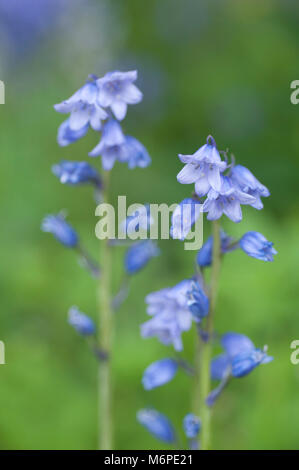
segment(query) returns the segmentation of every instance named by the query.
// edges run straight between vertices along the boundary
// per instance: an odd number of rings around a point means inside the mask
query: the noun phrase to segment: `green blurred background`
[[[40,222],[44,215],[66,209],[83,242],[96,257],[100,245],[94,234],[95,208],[90,188],[63,187],[51,173],[51,165],[62,159],[84,160],[99,139],[94,133],[66,148],[59,148],[56,142],[57,129],[63,117],[53,111],[53,104],[67,97],[82,84],[89,73],[101,75],[112,69],[139,69],[138,85],[144,93],[144,102],[129,109],[124,129],[146,145],[152,157],[152,167],[131,171],[117,163],[112,173],[113,198],[126,194],[129,202],[177,202],[189,195],[191,187],[179,185],[175,177],[181,166],[177,154],[194,152],[211,132],[221,149],[229,148],[240,163],[248,166],[272,193],[261,212],[245,207],[243,220],[239,225],[223,220],[224,229],[235,238],[250,230],[257,230],[273,241],[279,253],[274,263],[265,264],[238,251],[226,256],[223,267],[216,323],[218,332],[235,331],[249,335],[258,347],[268,344],[275,361],[254,371],[250,376],[233,382],[213,409],[213,446],[219,449],[298,449],[299,407],[299,367],[290,363],[290,342],[299,338],[298,285],[298,241],[299,107],[290,103],[290,82],[298,78],[299,36],[299,8],[297,0],[205,0],[114,0],[14,0],[10,2],[0,0],[0,77],[6,84],[6,104],[0,106],[1,128],[2,181],[0,186],[1,230],[1,297],[0,338],[6,345],[6,365],[0,366],[0,449],[93,449],[97,442],[97,365],[84,342],[66,323],[66,311],[74,303],[96,320],[97,314],[97,284],[78,264],[72,252],[59,245],[51,236],[40,231]],[[162,254],[133,279],[131,295],[117,315],[113,362],[116,445],[118,449],[153,449],[166,447],[149,435],[135,420],[136,411],[143,406],[153,406],[170,417],[182,435],[182,418],[189,410],[192,381],[181,373],[170,384],[147,393],[141,387],[142,372],[151,361],[174,354],[172,349],[162,345],[155,339],[141,340],[139,325],[147,319],[144,298],[147,293],[175,284],[192,273],[194,252],[186,252],[179,241],[161,241]],[[115,291],[121,279],[123,248],[115,250]],[[194,338],[192,332],[184,335],[184,357],[192,359]],[[204,237],[209,236],[209,223],[204,224]]]

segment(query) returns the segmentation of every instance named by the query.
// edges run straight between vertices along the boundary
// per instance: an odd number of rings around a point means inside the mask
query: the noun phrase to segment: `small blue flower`
[[[167,383],[173,379],[176,374],[178,367],[177,362],[173,359],[163,359],[155,362],[149,365],[144,372],[142,380],[142,383],[146,391],[147,390],[151,390],[155,388],[163,385]]]
[[[214,189],[210,189],[208,193],[207,198],[204,202],[203,207],[203,212],[208,212],[207,219],[210,220],[217,220],[224,214],[234,222],[237,223],[242,220],[241,204],[253,205],[257,199],[247,193],[241,191],[237,185],[236,187],[228,176],[221,176],[221,187],[219,191],[215,191]]]
[[[250,231],[243,235],[239,243],[242,250],[249,256],[265,261],[272,261],[274,260],[273,256],[277,254],[277,252],[273,247],[273,242],[268,241],[260,232]]]
[[[252,341],[244,335],[235,333],[228,333],[222,336],[221,343],[225,351],[225,353],[213,359],[211,367],[212,378],[218,380],[222,378],[227,373],[229,369],[233,376],[238,377],[246,375],[260,364],[269,362],[274,359],[267,355],[265,349],[256,349]],[[248,366],[244,367],[241,375],[237,371],[237,363],[244,359],[244,365],[250,356],[250,365],[248,361]],[[235,368],[231,368],[235,360]]]
[[[92,183],[98,187],[101,187],[101,181],[99,173],[90,165],[86,162],[69,161],[63,160],[60,163],[53,166],[52,169],[53,174],[58,177],[61,183],[71,185],[76,185],[84,183]]]
[[[172,223],[170,230],[170,236],[174,239],[184,240],[187,236],[191,229],[194,224],[199,217],[201,212],[201,203],[198,201],[191,198],[186,198],[179,203],[173,213],[171,221]]]
[[[58,129],[57,140],[58,144],[63,147],[75,142],[86,135],[87,132],[89,127],[87,123],[85,126],[78,130],[72,130],[69,125],[69,119],[68,119],[62,123],[59,127]]]
[[[69,122],[69,128],[73,131],[79,131],[89,125],[95,130],[98,131],[102,128],[102,120],[106,119],[108,115],[105,110],[104,110],[99,106],[97,98],[98,98],[99,90],[94,78],[90,77],[92,80],[87,82],[68,99],[58,104],[54,105],[55,110],[61,113],[70,113]]]
[[[234,357],[231,363],[233,377],[240,378],[247,375],[260,364],[265,364],[271,362],[273,359],[273,357],[266,355],[267,348],[262,349],[264,350],[259,349],[255,349],[250,351],[240,353]]]
[[[206,267],[211,265],[212,261],[213,241],[213,236],[210,236],[198,252],[197,257],[197,264],[202,267]],[[221,253],[223,254],[234,250],[238,248],[238,244],[236,242],[234,245],[234,239],[226,234],[222,229],[220,233],[221,239]]]
[[[69,309],[68,316],[68,323],[81,335],[86,336],[93,335],[95,332],[95,326],[93,320],[85,314],[79,311],[79,309],[75,306],[74,306]]]
[[[179,351],[183,349],[182,339],[181,336],[182,332],[187,331],[191,328],[192,322],[192,315],[188,307],[188,300],[187,293],[191,288],[192,280],[185,280],[172,287],[163,289],[149,294],[146,298],[147,308],[147,312],[152,318],[141,325],[141,335],[145,338],[156,336],[163,344],[168,345],[173,344],[174,348]]]
[[[151,258],[158,256],[160,252],[156,244],[151,240],[143,240],[135,243],[131,246],[128,249],[125,256],[125,268],[128,274],[134,274],[140,270],[147,265]]]
[[[114,164],[117,160],[121,162],[126,162],[128,158],[128,154],[125,137],[122,131],[121,127],[117,121],[111,119],[104,124],[101,139],[99,143],[89,154],[89,156],[94,157],[101,155],[102,157],[102,165],[104,170],[108,171],[113,168]]]
[[[230,176],[234,184],[238,185],[241,191],[249,194],[255,197],[256,201],[251,205],[255,208],[259,210],[263,208],[263,204],[261,200],[261,196],[266,197],[270,196],[270,193],[267,187],[261,184],[257,179],[251,172],[250,170],[245,167],[241,165],[237,165],[232,168]]]
[[[116,118],[116,119],[121,120],[125,117],[127,110],[127,104],[138,104],[142,99],[142,93],[133,83],[137,78],[137,70],[126,72],[115,71],[107,73],[104,77],[97,80],[97,85],[99,89],[98,100],[100,106],[105,107],[110,107]]]
[[[151,164],[151,159],[146,149],[138,140],[131,136],[126,136],[126,146],[128,157],[128,161],[127,161],[129,169],[134,169],[135,167],[139,167],[144,168]]]
[[[138,422],[142,425],[155,437],[167,443],[172,444],[176,443],[176,436],[175,431],[171,423],[167,417],[163,414],[153,409],[140,409],[137,414],[137,418]]]
[[[192,315],[195,320],[200,321],[209,314],[209,299],[202,288],[199,283],[194,281],[191,286],[191,290],[187,292],[188,301],[187,302],[188,307]]]
[[[210,393],[206,400],[208,405],[212,406],[221,393],[231,377],[240,378],[247,375],[258,366],[272,361],[273,357],[267,355],[267,347],[264,347],[263,350],[255,348],[254,344],[249,338],[244,335],[235,333],[228,333],[222,336],[221,343],[225,351],[226,352],[215,357],[211,363],[211,376],[213,380],[220,380],[221,382],[219,386]]]
[[[77,247],[79,242],[78,236],[74,229],[66,222],[64,217],[60,214],[56,215],[50,215],[46,216],[42,222],[41,228],[44,232],[48,232],[52,233],[57,240],[64,245],[68,247],[73,248]]]
[[[227,166],[226,162],[222,161],[216,146],[216,143],[212,136],[208,136],[206,144],[201,147],[192,155],[185,155],[179,154],[179,157],[182,162],[186,163],[185,167],[181,170],[177,176],[177,180],[182,184],[188,184],[195,183],[195,191],[199,197],[206,195],[211,188],[219,192],[221,188],[221,183],[220,174],[225,170]]]
[[[193,439],[197,437],[200,431],[201,427],[201,422],[199,418],[192,413],[189,413],[184,417],[183,422],[183,428],[187,438],[189,439]]]

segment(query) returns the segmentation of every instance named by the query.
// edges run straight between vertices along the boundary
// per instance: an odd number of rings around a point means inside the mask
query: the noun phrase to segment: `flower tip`
[[[213,145],[211,146],[216,147],[216,142],[212,135],[208,135],[208,136],[206,141],[208,145]]]

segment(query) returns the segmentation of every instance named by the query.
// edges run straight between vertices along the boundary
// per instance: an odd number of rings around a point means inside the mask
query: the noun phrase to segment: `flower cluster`
[[[59,126],[57,139],[60,146],[66,146],[85,136],[90,128],[102,134],[99,144],[88,154],[92,157],[102,155],[102,166],[104,170],[111,170],[116,161],[125,162],[131,170],[137,167],[144,168],[150,164],[151,160],[146,148],[135,138],[124,134],[119,122],[125,118],[128,104],[138,104],[142,99],[142,93],[134,83],[137,79],[137,71],[121,72],[117,71],[107,73],[104,77],[99,78],[91,74],[85,84],[68,99],[53,106],[57,112],[68,115],[67,119]],[[106,189],[101,175],[97,169],[86,161],[61,160],[60,162],[52,166],[52,172],[62,184],[72,186],[91,185],[95,190],[95,198],[98,203],[102,200],[102,194]],[[63,213],[46,216],[42,222],[41,229],[45,232],[49,232],[64,246],[72,249],[79,257],[80,264],[87,268],[94,277],[99,277],[101,273],[98,264],[87,254],[75,229],[67,222]],[[124,267],[125,279],[119,291],[111,302],[112,308],[118,308],[128,294],[128,278],[146,266],[151,259],[159,254],[158,246],[150,240],[143,240],[132,244],[128,249],[124,259]],[[72,307],[68,314],[68,322],[81,336],[95,336],[95,327],[93,321],[76,307]],[[146,206],[145,214],[137,212],[129,217],[125,223],[125,231],[139,231],[140,227],[148,230],[151,219],[148,213],[149,206]],[[99,350],[96,343],[92,343],[92,348],[97,357],[101,359],[106,358],[105,352]],[[95,340],[89,337],[89,344]]]
[[[218,150],[213,136],[208,136],[206,144],[201,147],[192,155],[185,155],[179,154],[179,158],[185,165],[177,176],[177,180],[182,184],[194,184],[195,194],[193,199],[202,202],[202,211],[207,213],[207,220],[217,220],[224,214],[234,222],[240,222],[242,219],[242,214],[241,205],[249,205],[257,209],[264,208],[260,197],[268,197],[270,194],[269,190],[259,182],[257,178],[245,167],[240,165],[228,164],[227,160],[221,160],[221,154]],[[187,234],[195,221],[194,218],[189,218],[183,226]],[[205,200],[201,199],[206,196]]]
[[[121,72],[117,71],[108,73],[101,79],[94,75],[89,76],[87,82],[68,99],[54,106],[55,110],[60,113],[69,114],[69,118],[60,125],[57,138],[59,145],[66,146],[85,136],[89,128],[103,133],[97,146],[88,155],[94,157],[101,155],[103,169],[108,171],[112,169],[116,161],[127,163],[130,169],[137,167],[145,167],[149,165],[151,160],[146,148],[135,138],[124,134],[119,122],[125,118],[128,104],[138,104],[142,99],[142,93],[134,83],[137,78],[137,71]]]
[[[147,312],[152,318],[141,325],[141,334],[144,338],[156,336],[165,346],[172,345],[176,351],[183,351],[182,333],[191,329],[192,323],[196,325],[199,341],[204,345],[200,348],[210,347],[218,337],[213,330],[211,318],[215,309],[215,293],[217,278],[212,270],[210,285],[207,285],[205,269],[214,265],[214,257],[215,243],[219,243],[215,251],[218,264],[224,255],[239,248],[249,256],[264,261],[273,261],[276,251],[273,246],[261,233],[252,231],[245,233],[238,241],[219,228],[218,223],[214,223],[214,231],[217,237],[217,242],[211,235],[198,252],[196,258],[196,269],[191,279],[187,279],[172,287],[148,294],[146,298]],[[184,240],[202,212],[207,213],[207,219],[214,221],[225,215],[234,222],[240,222],[242,217],[241,205],[249,205],[259,210],[263,208],[261,197],[267,197],[271,194],[246,167],[236,164],[232,161],[230,165],[226,156],[223,160],[213,137],[209,136],[206,143],[192,155],[179,155],[180,159],[185,165],[176,177],[181,184],[194,184],[194,192],[191,197],[183,199],[172,215],[171,237]],[[231,379],[244,377],[260,365],[268,363],[274,359],[267,355],[267,346],[262,349],[256,348],[251,340],[242,334],[226,333],[220,338],[224,353],[216,357],[198,372],[196,363],[194,367],[178,356],[174,358],[169,357],[150,364],[143,373],[142,383],[145,389],[150,390],[168,383],[175,377],[180,366],[190,375],[199,374],[199,381],[209,384],[210,379],[219,381],[218,386],[211,391],[209,385],[203,398],[207,408],[213,405]],[[137,419],[155,436],[167,442],[175,442],[164,436],[174,436],[169,420],[165,416],[151,410],[143,410]],[[184,429],[191,449],[198,448],[198,434],[202,426],[199,418],[192,414],[187,414],[184,419]],[[209,425],[206,420],[203,424],[203,433],[205,432],[204,425]],[[210,353],[204,357],[209,360]]]

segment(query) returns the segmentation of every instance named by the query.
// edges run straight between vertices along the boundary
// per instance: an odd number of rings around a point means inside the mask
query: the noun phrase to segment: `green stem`
[[[195,393],[194,404],[194,411],[196,408],[198,414],[200,415],[202,423],[202,430],[200,438],[201,444],[200,448],[203,450],[207,450],[211,448],[211,409],[207,406],[205,401],[210,391],[210,367],[212,351],[212,343],[214,328],[214,319],[216,306],[221,259],[221,251],[220,228],[219,221],[213,221],[213,247],[211,273],[210,294],[210,310],[207,319],[207,331],[209,340],[205,342],[201,340],[199,345],[197,346],[196,359]],[[199,414],[198,411],[198,406],[195,408],[196,397],[199,398]]]
[[[111,309],[111,249],[108,238],[101,241],[101,258],[102,274],[100,279],[99,290],[99,348],[107,354],[107,360],[100,361],[99,372],[99,431],[100,435],[99,444],[100,449],[105,450],[112,450],[112,424],[111,403],[112,399],[111,384],[111,355],[113,335],[113,317]],[[103,202],[108,203],[109,199],[109,172],[104,173]]]

